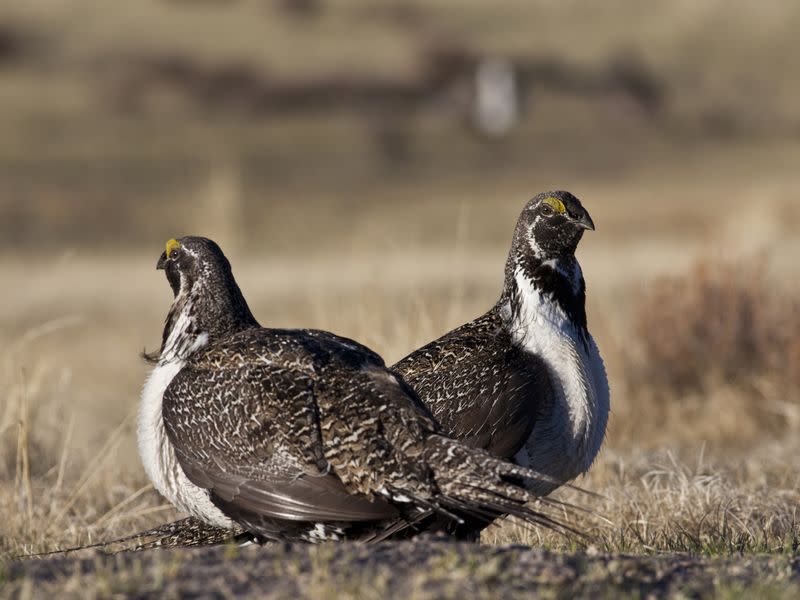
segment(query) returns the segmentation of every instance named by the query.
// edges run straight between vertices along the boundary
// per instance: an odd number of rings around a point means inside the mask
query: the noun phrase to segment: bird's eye
[[[178,249],[174,249],[170,252],[169,257],[169,258],[174,260],[175,259],[178,257]]]
[[[549,216],[553,214],[553,208],[548,204],[543,204],[541,208],[541,213],[546,216]]]

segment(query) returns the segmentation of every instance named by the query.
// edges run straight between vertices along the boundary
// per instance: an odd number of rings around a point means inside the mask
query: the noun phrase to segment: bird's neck
[[[250,311],[239,289],[234,283],[232,288],[215,287],[213,291],[196,284],[190,290],[181,290],[172,303],[165,324],[159,358],[159,363],[165,364],[176,361],[183,361],[196,352],[210,343],[243,330],[260,326]]]
[[[517,315],[522,308],[522,298],[534,293],[541,296],[543,301],[552,302],[562,312],[578,332],[587,332],[587,323],[585,305],[585,284],[580,266],[574,255],[552,258],[544,258],[529,252],[518,252],[513,248],[506,265],[504,288],[501,298],[501,304],[507,304]]]

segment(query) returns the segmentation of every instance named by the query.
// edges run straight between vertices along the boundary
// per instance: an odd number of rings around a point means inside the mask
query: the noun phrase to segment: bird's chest
[[[526,289],[521,295],[512,330],[513,340],[521,349],[545,363],[550,378],[553,397],[545,404],[549,407],[538,418],[526,444],[514,458],[518,463],[548,475],[561,482],[571,480],[588,469],[600,448],[605,432],[608,409],[608,397],[603,366],[594,344],[573,326],[566,315],[553,301],[531,289]],[[558,486],[552,485],[544,493]]]
[[[229,527],[233,524],[210,500],[208,490],[198,487],[188,479],[178,462],[173,448],[166,434],[162,413],[162,403],[164,394],[169,384],[183,366],[182,360],[156,365],[144,386],[141,398],[138,427],[138,444],[140,456],[146,472],[158,492],[179,509],[220,527]]]

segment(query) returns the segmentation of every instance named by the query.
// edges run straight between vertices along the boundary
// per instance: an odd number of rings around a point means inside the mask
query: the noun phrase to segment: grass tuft
[[[629,357],[626,372],[629,382],[634,387],[654,389],[664,397],[709,391],[721,381],[757,391],[760,386],[767,385],[776,393],[795,401],[800,393],[800,301],[786,295],[783,284],[769,279],[769,263],[764,255],[734,261],[702,259],[685,274],[661,278],[641,294],[632,321],[638,352]]]

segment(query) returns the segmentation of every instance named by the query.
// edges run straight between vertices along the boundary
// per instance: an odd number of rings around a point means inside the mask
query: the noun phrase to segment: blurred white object
[[[518,119],[519,103],[517,81],[513,66],[509,61],[496,58],[485,58],[480,61],[475,73],[475,94],[472,113],[473,124],[482,133],[488,136],[497,137],[504,135],[515,125]]]

